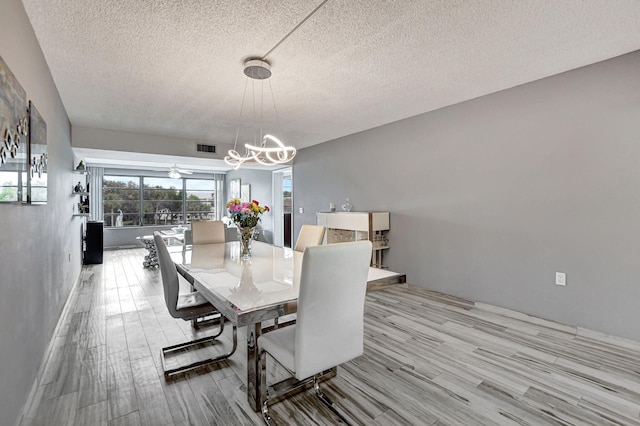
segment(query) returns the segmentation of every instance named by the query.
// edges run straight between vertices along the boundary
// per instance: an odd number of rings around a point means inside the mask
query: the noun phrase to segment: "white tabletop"
[[[189,249],[172,255],[180,273],[193,281],[195,288],[233,323],[240,326],[247,325],[295,312],[299,288],[300,271],[303,253],[254,241],[252,248],[252,256],[250,260],[240,259],[240,242],[220,244],[194,245]],[[368,282],[376,282],[398,278],[401,274],[370,267]]]

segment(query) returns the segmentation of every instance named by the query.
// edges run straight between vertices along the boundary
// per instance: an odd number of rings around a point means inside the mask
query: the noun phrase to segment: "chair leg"
[[[261,412],[262,410],[262,416],[264,421],[267,426],[275,426],[275,423],[268,413],[268,408],[267,401],[264,401],[262,407]]]
[[[203,326],[207,326],[214,323],[216,321],[224,321],[224,317],[221,314],[217,313],[219,314],[215,314],[208,316],[195,318],[191,320],[192,328],[197,330],[201,328]]]
[[[336,415],[347,425],[351,426],[351,424],[347,418],[345,418],[343,414],[338,411],[336,407],[334,402],[321,391],[319,387],[319,375],[315,375],[313,379],[313,385],[316,395],[322,402],[325,405]]]
[[[229,353],[199,361],[186,365],[167,370],[166,365],[165,357],[168,353],[187,348],[208,343],[215,343],[215,340],[222,332],[224,320],[221,320],[221,331],[216,335],[203,338],[162,348],[161,353],[161,358],[162,366],[165,378],[179,373],[183,373],[200,367],[206,365],[220,361],[228,358],[235,353],[237,346],[237,329],[235,325],[233,327],[233,347]]]
[[[353,424],[341,413],[337,409],[334,402],[321,391],[319,387],[319,380],[322,375],[317,375],[313,377],[313,387],[316,395],[324,405],[328,407],[343,423],[349,426]],[[261,412],[264,423],[268,426],[275,426],[275,423],[269,414],[268,407],[269,399],[265,398],[262,403]],[[284,391],[279,393],[278,397],[271,399],[279,399],[280,396],[289,392],[298,387],[303,387],[305,383],[309,383],[309,379],[298,382]]]
[[[259,397],[262,404],[261,411],[265,424],[269,426],[276,426],[269,414],[268,409],[268,405],[266,373],[266,361],[267,353],[261,349],[258,353],[258,369],[262,371],[260,371],[260,381],[259,390],[260,394]]]
[[[316,395],[321,401],[325,405],[345,424],[350,426],[352,425],[346,417],[338,411],[333,402],[320,390],[319,385],[320,379],[335,376],[336,367],[334,367],[314,376],[298,381],[295,377],[291,377],[268,387],[266,381],[266,372],[263,371],[261,384],[260,388],[261,390],[260,400],[262,401],[261,412],[264,423],[269,426],[275,426],[275,421],[270,417],[268,407],[268,402],[275,403],[293,393],[297,388],[299,392],[313,386]],[[262,349],[259,354],[259,368],[266,369],[266,352]]]

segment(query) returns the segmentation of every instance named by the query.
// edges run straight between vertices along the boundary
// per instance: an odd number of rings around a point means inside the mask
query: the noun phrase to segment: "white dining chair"
[[[226,359],[234,353],[237,347],[237,329],[233,325],[233,346],[230,353],[180,366],[168,369],[166,365],[166,356],[170,353],[194,347],[200,347],[207,343],[215,343],[216,339],[223,333],[225,319],[199,292],[180,293],[180,279],[185,280],[178,273],[175,265],[170,255],[160,232],[156,231],[154,237],[161,273],[165,302],[170,315],[175,318],[180,318],[186,321],[191,321],[201,317],[216,315],[220,325],[217,334],[202,338],[162,348],[161,353],[162,366],[165,377],[195,369],[199,367]]]
[[[191,224],[191,237],[193,245],[223,243],[225,242],[225,224],[221,221],[193,221]]]
[[[364,342],[364,304],[372,246],[371,241],[360,241],[307,247],[303,254],[296,324],[265,333],[258,338],[260,369],[266,370],[266,352],[288,370],[298,381],[291,386],[283,389],[279,383],[261,396],[263,418],[267,424],[273,424],[268,412],[268,402],[281,397],[292,390],[312,381],[317,396],[344,421],[349,423],[328,398],[319,389],[318,380],[321,373],[363,354]],[[266,390],[266,374],[262,374],[261,390]]]
[[[308,247],[322,245],[326,228],[324,226],[310,225],[304,224],[301,228],[298,238],[294,247],[294,251],[303,252]],[[274,318],[274,327],[276,328],[293,324],[295,322],[296,314],[292,314],[282,317]]]
[[[197,245],[225,243],[225,224],[221,221],[207,221],[191,221],[191,229],[185,230],[183,248],[185,253],[189,246]],[[195,328],[212,323],[211,318],[196,318],[191,321],[194,328]]]
[[[183,239],[183,248],[185,249],[193,244],[192,234],[192,230],[190,229],[185,229]]]
[[[294,250],[300,252],[304,252],[306,247],[322,245],[325,232],[325,226],[310,225],[304,224],[306,225],[302,225],[298,238],[294,247]]]

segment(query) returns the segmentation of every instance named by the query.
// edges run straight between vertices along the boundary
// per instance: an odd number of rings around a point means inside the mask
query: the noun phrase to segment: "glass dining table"
[[[232,323],[238,327],[247,326],[247,391],[249,404],[257,412],[261,407],[260,397],[265,390],[260,389],[262,372],[259,366],[257,339],[269,327],[263,327],[263,322],[270,321],[296,312],[300,275],[303,253],[292,250],[256,241],[252,245],[252,255],[250,259],[243,259],[240,254],[240,243],[236,241],[219,244],[192,245],[172,254],[177,270],[220,312]],[[405,275],[374,268],[370,268],[368,281],[370,286],[376,284],[405,282]]]

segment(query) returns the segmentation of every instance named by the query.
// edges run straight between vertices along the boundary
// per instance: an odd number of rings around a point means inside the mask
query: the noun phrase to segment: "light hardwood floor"
[[[640,343],[612,337],[472,302],[411,286],[399,285],[368,293],[365,310],[365,355],[340,367],[336,377],[322,385],[325,391],[357,425],[640,425]],[[260,425],[262,418],[250,410],[245,395],[245,332],[240,328],[238,352],[227,362],[169,382],[164,380],[160,365],[160,348],[213,330],[192,331],[189,323],[169,317],[164,303],[159,271],[142,268],[143,249],[106,251],[104,265],[85,266],[52,346],[51,354],[40,376],[40,384],[22,425]],[[272,407],[273,418],[281,425],[336,425],[337,419],[308,391]],[[270,361],[267,370],[275,371]],[[212,350],[225,350],[217,345]]]

